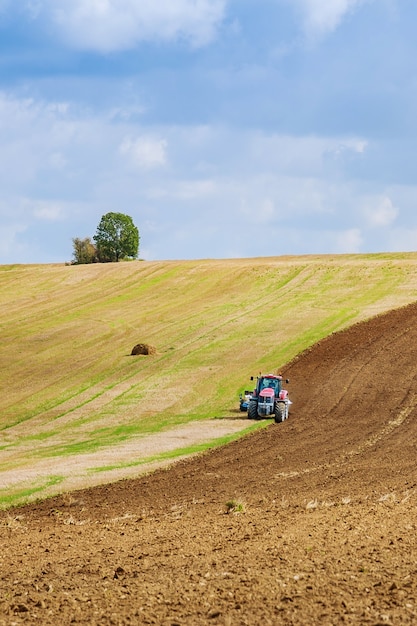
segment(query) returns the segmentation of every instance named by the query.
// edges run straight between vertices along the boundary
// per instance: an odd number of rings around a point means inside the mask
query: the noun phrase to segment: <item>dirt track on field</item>
[[[292,414],[286,423],[270,426],[230,445],[141,478],[78,492],[0,514],[1,539],[0,624],[83,624],[102,625],[153,624],[174,625],[345,624],[400,625],[417,623],[417,422],[417,305],[411,305],[331,336],[287,366],[284,374],[291,379]],[[226,513],[227,501],[243,504],[243,511]]]
[[[177,425],[168,430],[133,438],[127,442],[90,453],[74,455],[65,459],[65,478],[60,484],[60,492],[95,486],[128,477],[148,473],[171,464],[172,460],[164,460],[144,461],[138,465],[133,462],[139,459],[149,459],[153,456],[207,443],[246,430],[250,424],[240,411],[237,418],[227,419],[204,420]],[[42,479],[46,481],[48,477],[61,474],[63,461],[59,456],[47,459],[33,460],[24,467],[7,469],[0,472],[0,489],[12,489],[17,485],[32,484],[34,479]],[[93,468],[101,468],[97,474],[92,473]],[[122,465],[129,462],[133,463],[130,468]],[[106,471],[102,469],[103,465],[110,468]],[[115,469],[119,463],[123,466],[119,469]]]

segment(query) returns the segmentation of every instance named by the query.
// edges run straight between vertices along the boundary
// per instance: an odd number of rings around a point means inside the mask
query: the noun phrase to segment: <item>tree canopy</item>
[[[73,245],[73,250],[74,264],[87,264],[97,262],[97,252],[96,248],[89,237],[82,239],[77,237],[72,239]]]
[[[103,215],[93,238],[95,242],[97,251],[97,255],[99,262],[117,262],[121,259],[128,258],[137,258],[139,250],[139,232],[131,217],[121,213],[110,212]]]

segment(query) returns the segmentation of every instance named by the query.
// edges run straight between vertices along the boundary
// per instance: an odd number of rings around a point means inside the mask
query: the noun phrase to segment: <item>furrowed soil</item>
[[[232,443],[145,476],[67,494],[0,513],[1,539],[0,624],[180,625],[339,624],[403,625],[417,623],[417,471],[416,467],[417,427],[417,304],[411,304],[329,336],[291,362],[282,373],[291,379],[292,412],[286,423],[270,425]]]

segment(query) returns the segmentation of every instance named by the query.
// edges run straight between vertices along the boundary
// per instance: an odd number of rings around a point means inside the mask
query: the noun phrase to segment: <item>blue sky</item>
[[[405,251],[417,249],[417,36],[417,2],[409,0],[103,0],[0,0],[0,263],[46,263],[72,260],[72,237],[93,237],[102,215],[112,210],[130,215],[141,233],[140,257],[148,260],[269,256],[273,255]]]

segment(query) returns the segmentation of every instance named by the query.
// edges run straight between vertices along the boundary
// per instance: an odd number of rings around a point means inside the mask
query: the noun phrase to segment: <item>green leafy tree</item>
[[[73,264],[87,264],[97,262],[97,250],[95,246],[89,237],[83,238],[85,239],[75,238],[72,239],[73,245]]]
[[[103,215],[93,238],[97,248],[98,261],[103,262],[117,262],[121,259],[130,258],[137,258],[139,249],[139,233],[130,216],[120,213],[109,212]]]

